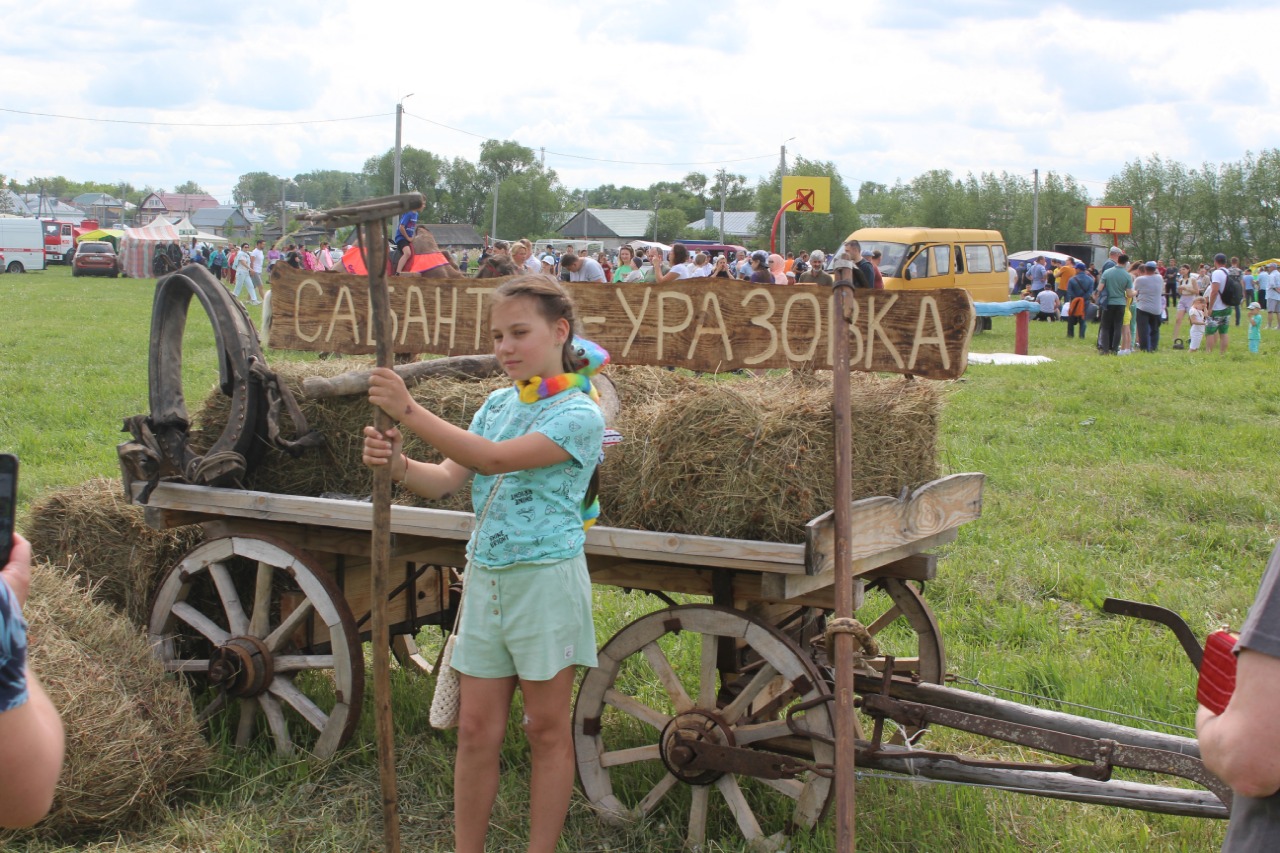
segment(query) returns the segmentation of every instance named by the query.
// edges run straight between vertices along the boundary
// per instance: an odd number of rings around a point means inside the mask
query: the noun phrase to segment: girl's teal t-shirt
[[[493,392],[475,415],[469,430],[496,442],[516,438],[532,430],[542,433],[569,453],[570,460],[542,468],[506,473],[479,530],[468,545],[468,556],[476,563],[495,570],[517,564],[561,562],[582,552],[585,540],[582,524],[582,503],[601,452],[604,427],[603,415],[598,405],[582,392],[573,389],[531,404],[521,402],[514,386]],[[497,476],[475,475],[472,484],[473,509],[479,522]]]

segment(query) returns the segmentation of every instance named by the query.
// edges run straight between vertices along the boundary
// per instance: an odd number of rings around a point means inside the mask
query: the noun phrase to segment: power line
[[[372,118],[390,116],[394,113],[385,113],[336,118],[269,122],[230,123],[214,122],[170,122],[83,117],[39,112],[0,107],[0,112],[96,123],[110,123],[172,127],[234,128],[239,127],[262,127],[285,126],[343,122],[362,120]]]
[[[703,161],[664,162],[633,161],[594,157],[572,154],[545,149],[546,154],[556,156],[587,161],[626,165],[653,166],[677,166],[716,165],[751,161],[773,157],[773,153],[741,158]],[[475,133],[410,113],[406,111],[405,115],[436,126],[477,138],[488,140],[495,137]]]

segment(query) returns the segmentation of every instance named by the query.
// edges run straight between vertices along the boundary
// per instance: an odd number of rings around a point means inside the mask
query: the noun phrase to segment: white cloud
[[[643,185],[721,166],[754,179],[774,169],[784,139],[790,155],[834,161],[849,181],[908,179],[930,168],[1027,173],[1034,167],[1101,181],[1128,160],[1154,153],[1197,166],[1280,144],[1280,88],[1242,49],[1221,57],[1204,38],[1222,28],[1221,4],[1082,0],[1045,6],[993,0],[919,3],[733,0],[698,3],[654,2],[416,4],[221,4],[135,0],[98,15],[50,16],[36,4],[5,3],[5,26],[0,32],[0,107],[86,117],[221,125],[183,128],[80,122],[0,113],[0,172],[15,178],[49,175],[170,187],[191,178],[225,199],[240,174],[260,170],[287,175],[323,168],[355,170],[393,144],[395,101],[407,93],[404,144],[475,160],[482,140],[420,119],[547,150],[547,164],[574,188],[605,183]],[[1232,32],[1274,32],[1280,29],[1280,9],[1240,7],[1230,10]],[[371,114],[382,117],[342,123],[241,127],[232,124],[299,121]]]

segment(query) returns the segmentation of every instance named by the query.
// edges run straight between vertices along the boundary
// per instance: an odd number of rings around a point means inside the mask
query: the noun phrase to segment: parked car
[[[112,277],[118,277],[120,270],[119,261],[111,244],[107,242],[90,241],[80,243],[76,250],[72,264],[72,276],[91,275],[108,275]]]

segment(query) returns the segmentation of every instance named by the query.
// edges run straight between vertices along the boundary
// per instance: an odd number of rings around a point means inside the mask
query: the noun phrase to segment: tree
[[[536,158],[533,150],[512,140],[499,141],[490,139],[482,143],[478,166],[481,177],[491,186],[496,181],[500,182],[534,165]]]
[[[558,219],[571,204],[569,192],[559,184],[553,173],[537,165],[514,173],[500,183],[498,191],[498,233],[492,236],[513,239],[524,237],[535,239],[550,235],[559,223]],[[493,198],[490,192],[487,200],[484,222],[491,222]]]
[[[3,174],[0,174],[0,214],[12,213],[12,206],[11,197],[8,192],[3,192],[8,180]]]
[[[656,214],[656,226],[654,239],[658,242],[669,244],[676,241],[685,230],[689,220],[686,213],[678,207],[660,207]],[[651,218],[651,227],[654,222]]]
[[[174,187],[174,193],[185,194],[205,194],[206,191],[197,183],[191,179]]]
[[[487,198],[492,194],[483,182],[476,164],[462,158],[454,158],[443,170],[443,185],[439,201],[440,210],[439,222],[480,224]]]
[[[426,200],[424,208],[419,214],[420,221],[434,222],[439,220],[438,203],[438,187],[441,181],[445,161],[431,152],[406,145],[401,152],[401,192],[421,192]],[[374,195],[391,195],[394,185],[394,149],[389,149],[383,155],[369,158],[364,165],[363,175]]]
[[[850,192],[832,161],[812,161],[799,156],[791,169],[795,174],[810,176],[825,176],[830,178],[831,191],[830,214],[802,213],[787,213],[787,245],[796,250],[810,250],[818,248],[831,251],[837,248],[848,235],[859,227],[859,217]],[[767,242],[778,208],[782,204],[780,170],[775,169],[767,180],[759,185],[756,192],[756,230]]]
[[[367,198],[373,195],[364,174],[335,170],[315,170],[311,172],[296,175],[293,180],[300,190],[302,199],[311,209],[325,209],[344,205]]]
[[[278,176],[262,171],[255,171],[240,176],[233,190],[232,197],[235,202],[241,205],[252,202],[255,207],[262,209],[267,209],[272,205],[278,203],[281,196],[281,186],[284,179]]]

